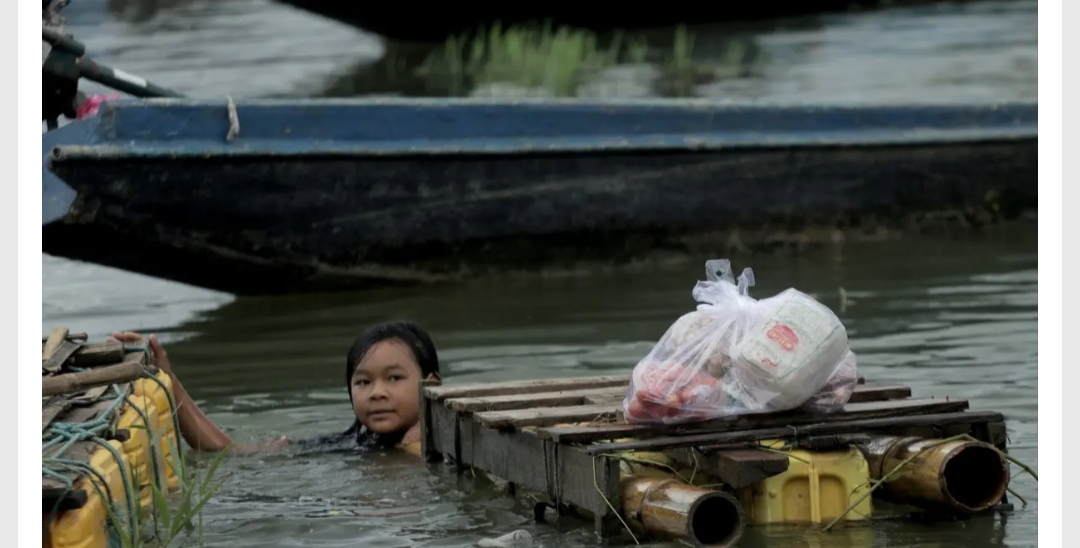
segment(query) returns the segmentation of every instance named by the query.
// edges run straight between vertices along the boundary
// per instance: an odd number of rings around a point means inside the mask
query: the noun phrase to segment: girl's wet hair
[[[347,391],[350,387],[351,380],[357,366],[376,344],[389,340],[394,340],[404,343],[410,350],[420,368],[421,378],[439,374],[439,364],[436,349],[430,337],[423,328],[413,322],[405,321],[397,321],[377,324],[370,327],[363,332],[356,338],[349,351],[346,358],[346,373],[345,380]]]
[[[355,369],[376,344],[390,340],[400,341],[409,348],[420,368],[421,378],[439,374],[439,363],[435,346],[427,332],[417,324],[407,321],[395,321],[373,325],[364,331],[355,339],[346,357],[346,368],[345,385],[352,399],[351,382]],[[343,433],[296,442],[299,452],[351,452],[358,449],[363,450],[392,447],[398,444],[405,435],[405,431],[387,435],[381,435],[368,431],[358,419]]]

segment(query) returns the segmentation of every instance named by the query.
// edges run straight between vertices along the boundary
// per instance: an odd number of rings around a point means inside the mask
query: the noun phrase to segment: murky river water
[[[344,354],[357,330],[371,322],[398,316],[416,319],[433,331],[449,382],[600,374],[627,370],[673,320],[692,306],[690,291],[706,259],[645,271],[583,277],[490,280],[439,287],[343,295],[242,299],[46,256],[43,260],[43,332],[59,323],[100,338],[113,329],[138,329],[162,333],[179,374],[210,415],[243,440],[278,435],[301,437],[344,429],[351,415],[340,379]],[[875,382],[904,382],[917,394],[968,397],[973,408],[1005,412],[1013,455],[1033,465],[1037,462],[1037,231],[1031,224],[979,235],[850,246],[794,257],[735,257],[736,267],[752,266],[758,276],[758,297],[792,286],[814,294],[838,312],[848,327],[863,375]],[[1036,98],[1036,3],[1010,2],[831,17],[791,23],[785,30],[744,28],[699,32],[692,58],[707,76],[694,78],[686,94],[774,100],[947,100]],[[227,463],[228,482],[205,514],[207,546],[463,546],[519,528],[528,529],[543,546],[595,546],[588,526],[566,522],[557,527],[531,525],[531,510],[447,469],[376,456],[278,456],[237,459]],[[439,82],[388,81],[386,67],[375,62],[387,50],[376,37],[262,0],[128,3],[76,0],[69,13],[70,26],[100,60],[198,96],[393,93],[424,94],[446,90]],[[1030,503],[1010,516],[934,525],[892,522],[830,534],[778,528],[748,531],[743,546],[953,547],[1037,545],[1037,484],[1016,470],[1013,488]],[[576,93],[631,96],[663,93],[663,64],[632,63],[604,68],[584,78]],[[726,74],[708,60],[730,54],[733,42],[742,44],[746,69]],[[501,87],[487,83],[474,88],[477,95]]]

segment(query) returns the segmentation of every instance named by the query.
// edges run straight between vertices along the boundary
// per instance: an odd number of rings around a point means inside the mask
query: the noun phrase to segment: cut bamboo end
[[[654,535],[681,538],[695,546],[725,548],[735,546],[741,537],[745,526],[745,516],[740,503],[728,493],[693,486],[671,479],[631,477],[622,481],[622,508],[624,517],[639,529]]]
[[[1007,461],[995,448],[985,443],[968,440],[957,440],[943,443],[939,440],[918,438],[876,437],[862,448],[869,462],[873,479],[880,480],[900,465],[900,470],[889,478],[878,490],[885,500],[937,510],[945,509],[960,514],[970,514],[984,511],[997,505],[1005,495],[1011,476]]]

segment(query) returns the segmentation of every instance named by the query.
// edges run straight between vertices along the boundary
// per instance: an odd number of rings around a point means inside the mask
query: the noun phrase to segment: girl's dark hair
[[[389,340],[395,340],[404,343],[410,350],[420,368],[421,378],[439,374],[439,363],[435,346],[427,332],[417,324],[407,321],[395,321],[377,324],[368,328],[357,337],[349,350],[346,358],[345,385],[352,400],[351,389],[352,376],[357,366],[377,343]],[[298,442],[297,444],[302,452],[313,451],[320,452],[355,451],[358,445],[361,450],[393,447],[399,443],[406,432],[384,435],[370,432],[355,418],[350,428],[340,434],[325,436]]]
[[[347,389],[349,389],[355,369],[375,344],[388,340],[397,340],[403,343],[409,348],[420,368],[421,378],[439,374],[439,363],[435,347],[430,337],[423,328],[413,322],[403,321],[396,321],[377,324],[370,327],[363,332],[356,338],[347,355],[345,380]]]

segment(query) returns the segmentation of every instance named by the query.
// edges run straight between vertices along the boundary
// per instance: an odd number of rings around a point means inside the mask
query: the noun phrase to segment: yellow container
[[[86,476],[75,484],[82,487],[87,493],[87,502],[82,508],[61,513],[49,526],[48,538],[53,548],[109,548],[109,516],[106,502],[92,484],[97,484],[104,494],[111,493],[113,505],[124,514],[127,498],[124,486],[123,475],[130,474],[130,463],[121,443],[114,440],[107,443],[121,454],[119,463],[112,452],[102,447],[98,447],[91,456],[89,465],[99,472],[108,486],[108,491],[95,476]]]
[[[140,504],[146,509],[153,501],[152,482],[163,489],[167,486],[169,465],[167,461],[166,445],[160,434],[162,430],[159,412],[151,399],[145,396],[131,396],[129,399],[134,406],[127,405],[118,422],[118,428],[130,431],[130,437],[123,445],[131,461],[132,469],[137,476],[140,490]],[[151,451],[152,441],[156,441],[155,451]],[[159,475],[156,481],[152,480],[155,472]]]
[[[156,376],[160,383],[150,379],[140,379],[134,383],[133,395],[148,398],[157,411],[160,426],[165,433],[160,437],[162,448],[162,459],[164,460],[168,486],[171,491],[179,488],[179,479],[174,469],[172,456],[168,446],[179,447],[179,441],[175,427],[170,396],[172,389],[171,379],[168,374],[160,370]],[[168,393],[162,388],[162,384],[168,389]],[[167,438],[169,443],[164,443]]]
[[[128,458],[131,467],[130,472],[140,491],[140,503],[141,507],[147,507],[152,500],[152,493],[148,488],[153,468],[149,435],[143,420],[135,409],[128,406],[121,414],[117,425],[118,429],[126,429],[129,433],[129,437],[122,445],[124,451]]]
[[[846,450],[823,452],[800,450],[789,451],[789,467],[787,471],[739,490],[738,495],[750,524],[809,523],[829,522],[839,516],[869,489],[869,466],[861,452],[852,446]],[[844,516],[846,521],[869,520],[872,512],[871,498],[867,497]],[[781,447],[781,442],[772,442],[773,447]]]

